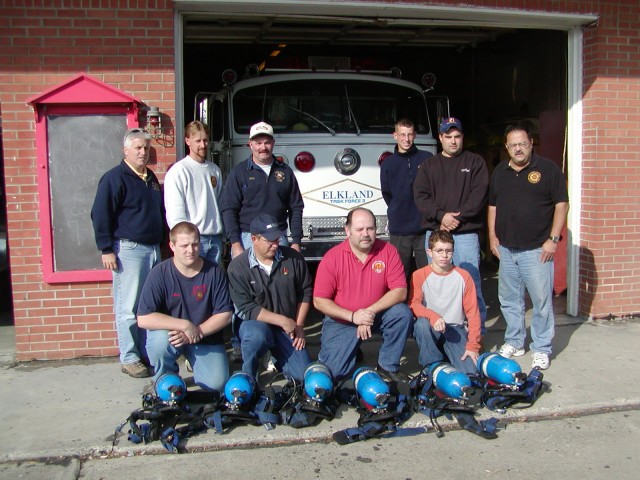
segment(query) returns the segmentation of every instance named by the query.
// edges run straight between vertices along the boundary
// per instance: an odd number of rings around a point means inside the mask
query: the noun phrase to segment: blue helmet
[[[179,402],[185,398],[187,391],[186,385],[183,379],[176,373],[165,373],[158,378],[155,383],[155,391],[158,398],[164,402]]]
[[[243,405],[248,403],[253,399],[256,388],[256,383],[254,378],[248,373],[241,371],[236,371],[231,376],[225,385],[224,390],[225,397],[228,402],[235,405]]]

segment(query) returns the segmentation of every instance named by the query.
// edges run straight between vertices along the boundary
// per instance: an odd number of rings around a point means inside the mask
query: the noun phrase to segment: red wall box
[[[36,119],[36,140],[38,189],[40,201],[40,223],[42,247],[42,258],[43,280],[48,283],[66,283],[90,281],[105,281],[111,279],[111,272],[97,266],[93,268],[60,268],[61,263],[56,255],[56,248],[60,248],[61,257],[62,246],[71,248],[71,255],[86,257],[87,248],[91,253],[97,252],[93,239],[86,236],[66,234],[66,238],[61,239],[62,233],[58,233],[58,242],[55,241],[56,231],[61,232],[70,230],[71,226],[62,226],[60,220],[69,208],[64,202],[68,200],[71,192],[67,191],[58,192],[57,195],[64,194],[67,198],[63,201],[59,197],[59,215],[55,215],[54,174],[51,168],[53,154],[51,144],[59,140],[56,135],[52,135],[53,119],[77,120],[83,123],[85,128],[93,122],[111,118],[115,122],[122,120],[121,131],[138,126],[138,115],[141,103],[138,99],[98,80],[81,73],[41,94],[28,99],[27,103],[33,106]],[[92,146],[85,145],[88,154],[82,158],[87,164],[101,154]],[[80,142],[71,142],[65,150],[71,158],[79,153],[77,149]],[[90,167],[81,174],[85,180],[88,172],[98,176],[105,172]],[[81,136],[72,131],[64,133],[70,138],[81,140]],[[86,213],[81,211],[82,217],[77,220],[88,224],[88,206]],[[93,199],[87,195],[79,200],[85,205],[90,205]],[[118,146],[122,136],[122,131],[118,136],[110,139],[111,143],[115,140]],[[78,245],[74,246],[72,239],[77,239]],[[116,159],[122,158],[119,152]],[[96,132],[98,138],[102,132]],[[60,173],[61,177],[68,173]]]

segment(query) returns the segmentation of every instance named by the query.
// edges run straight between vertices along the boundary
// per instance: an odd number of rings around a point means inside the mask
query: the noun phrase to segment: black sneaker
[[[243,362],[241,349],[240,347],[233,347],[231,352],[229,355],[229,359],[230,363],[241,363]]]
[[[399,371],[395,372],[391,372],[385,369],[378,364],[375,370],[382,375],[381,376],[385,377],[389,380],[394,383],[409,383],[410,379],[406,375]]]

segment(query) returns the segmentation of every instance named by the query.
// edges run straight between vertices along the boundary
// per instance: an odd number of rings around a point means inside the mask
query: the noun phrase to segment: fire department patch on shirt
[[[217,178],[215,176],[211,176],[210,179],[212,187],[215,188],[217,185]]]
[[[533,171],[528,174],[528,181],[533,184],[534,184],[538,183],[541,179],[541,173],[537,171]]]
[[[377,260],[372,264],[372,268],[375,273],[381,273],[383,272],[385,268],[385,264],[381,260]]]
[[[285,173],[279,170],[274,173],[274,174],[276,181],[281,182],[283,182],[285,178]]]
[[[206,285],[197,285],[192,287],[192,295],[196,300],[197,301],[202,301],[206,292]]]

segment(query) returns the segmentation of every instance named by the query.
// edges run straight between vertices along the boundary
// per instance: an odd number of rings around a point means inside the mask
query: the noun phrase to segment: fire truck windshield
[[[327,133],[332,135],[343,133],[359,134],[392,132],[395,120],[406,117],[413,120],[418,134],[430,134],[430,128],[424,96],[418,87],[412,88],[369,77],[365,80],[351,79],[291,79],[266,83],[236,90],[233,97],[234,129],[238,134],[247,134],[251,125],[259,121],[264,121],[272,125],[275,133]]]

